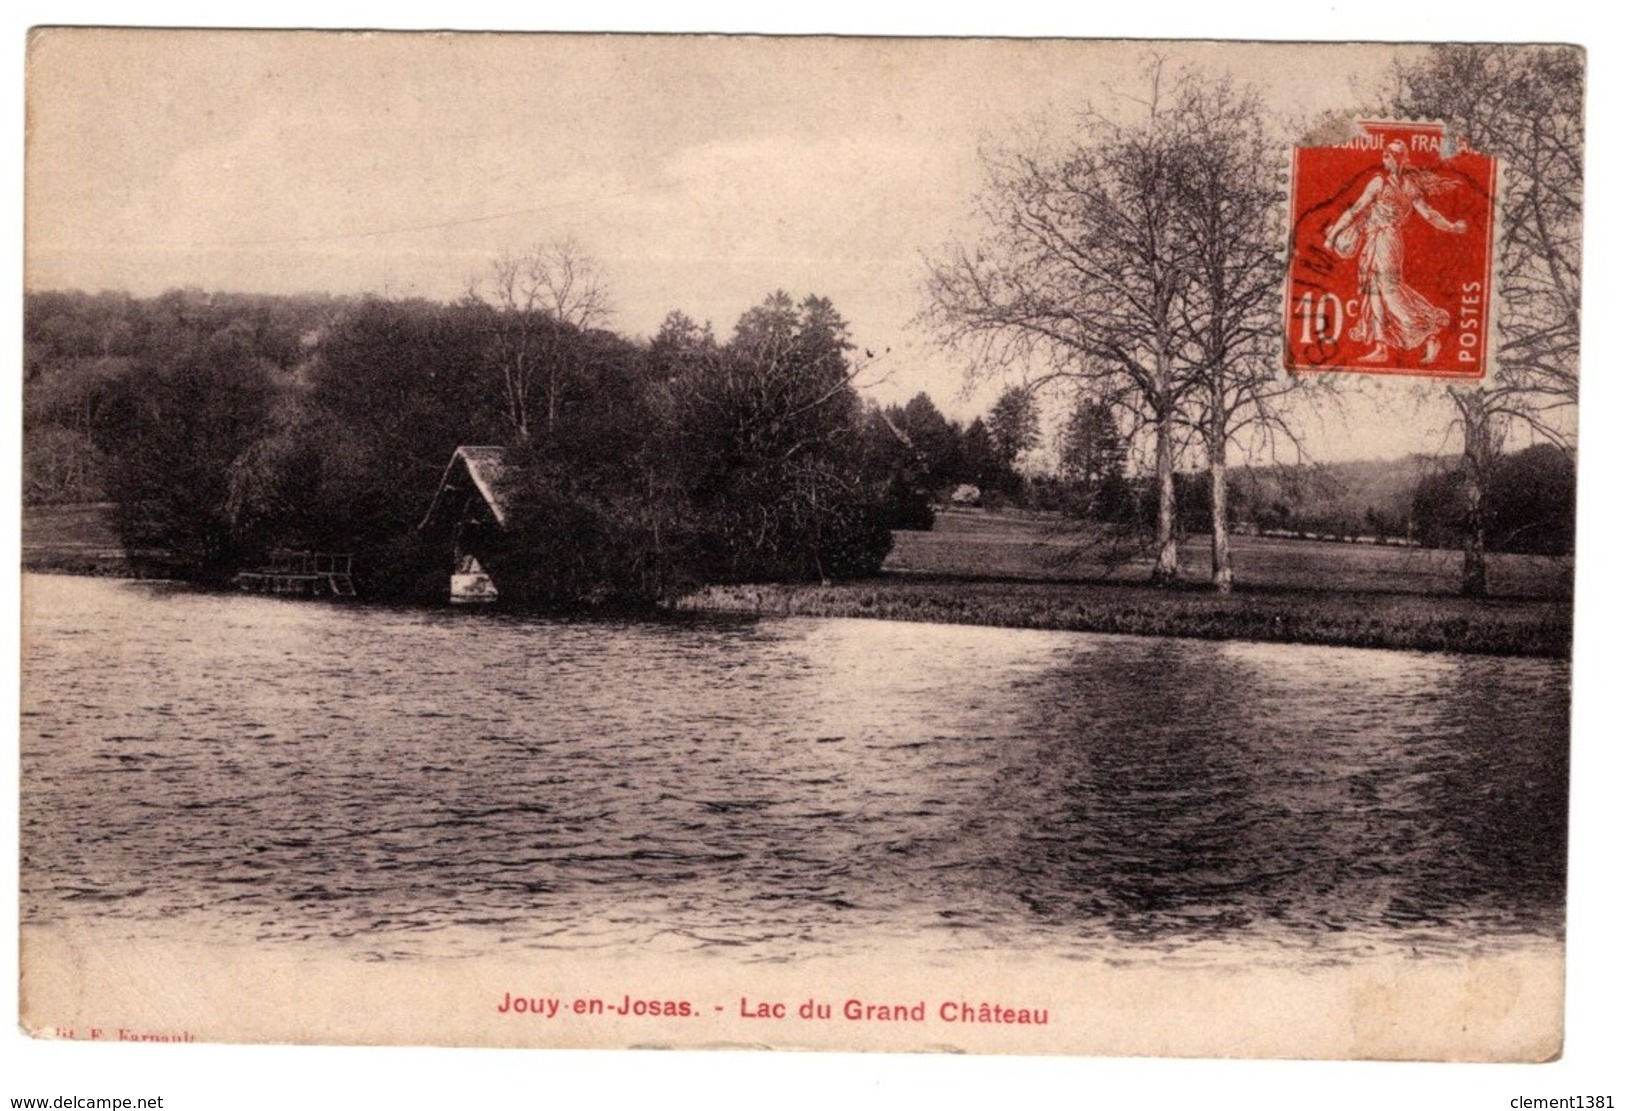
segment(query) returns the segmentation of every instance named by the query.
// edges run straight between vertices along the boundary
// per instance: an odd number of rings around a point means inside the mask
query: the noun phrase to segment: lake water
[[[1454,953],[1550,942],[1561,936],[1568,757],[1568,666],[1565,662],[821,619],[615,623],[524,620],[483,613],[367,608],[204,593],[162,584],[25,575],[21,882],[24,923],[91,922],[129,937],[339,947],[359,958],[403,960],[537,950],[712,952],[737,960],[801,960],[894,943],[924,952],[1003,950],[1087,959],[1168,961],[1215,949],[1334,962],[1379,952]]]

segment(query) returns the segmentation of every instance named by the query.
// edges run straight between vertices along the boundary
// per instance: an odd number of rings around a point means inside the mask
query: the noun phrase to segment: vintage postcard
[[[45,1040],[551,1047],[721,1047],[1038,1054],[1546,1061],[1562,1053],[1585,54],[1575,47],[44,29],[28,41],[21,727],[21,1025]]]

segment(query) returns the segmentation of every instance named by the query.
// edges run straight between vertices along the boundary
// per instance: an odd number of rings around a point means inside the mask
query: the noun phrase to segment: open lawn
[[[887,572],[1042,581],[1143,583],[1150,575],[1151,553],[1109,543],[1097,530],[1056,516],[955,509],[939,512],[934,531],[897,533]],[[1231,538],[1236,581],[1240,588],[1454,595],[1460,586],[1461,552],[1386,545],[1237,536]],[[1499,598],[1568,599],[1572,591],[1572,561],[1548,557],[1493,553],[1489,557],[1490,592]],[[1195,585],[1207,581],[1210,571],[1210,539],[1196,534],[1181,544],[1181,578]]]
[[[131,573],[123,548],[110,523],[112,505],[103,503],[55,506],[29,506],[24,509],[21,535],[23,568],[30,570],[63,572],[78,574],[127,575]]]

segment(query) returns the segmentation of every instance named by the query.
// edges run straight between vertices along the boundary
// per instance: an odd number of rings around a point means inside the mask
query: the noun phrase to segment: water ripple
[[[1565,851],[1568,677],[1565,663],[830,620],[648,624],[542,621],[225,597],[147,584],[27,576],[32,655],[23,696],[23,917],[42,922],[88,915],[151,931],[277,944],[335,940],[377,960],[523,949],[725,950],[735,959],[776,961],[852,950],[874,937],[901,937],[920,949],[1013,948],[1068,957],[1160,960],[1212,940],[1334,960],[1392,947],[1429,953],[1560,933]]]

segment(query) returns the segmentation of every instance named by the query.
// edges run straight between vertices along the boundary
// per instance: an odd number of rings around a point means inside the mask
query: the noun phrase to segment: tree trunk
[[[1470,597],[1487,596],[1486,529],[1484,498],[1490,470],[1494,460],[1495,446],[1488,414],[1480,391],[1452,391],[1463,418],[1464,428],[1464,445],[1463,474],[1465,509],[1461,594]]]
[[[1212,538],[1211,560],[1212,564],[1212,584],[1218,593],[1227,594],[1231,592],[1234,580],[1227,516],[1226,440],[1224,436],[1215,430],[1210,430],[1208,451],[1210,463]]]
[[[1178,555],[1175,528],[1176,504],[1175,498],[1172,407],[1165,400],[1160,403],[1156,426],[1156,477],[1158,488],[1157,538],[1158,553],[1152,572],[1152,583],[1160,585],[1171,585],[1178,577]]]

